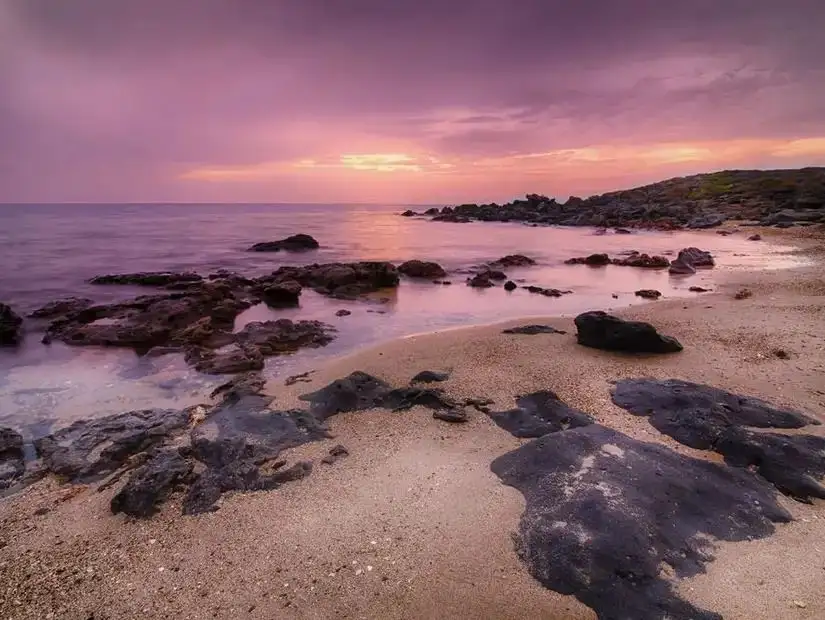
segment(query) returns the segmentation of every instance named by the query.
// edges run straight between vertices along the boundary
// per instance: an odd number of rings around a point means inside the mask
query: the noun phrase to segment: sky
[[[558,197],[588,195],[687,174],[729,168],[788,168],[825,163],[825,0],[0,0],[0,202],[345,202],[436,203],[503,201],[532,191]]]

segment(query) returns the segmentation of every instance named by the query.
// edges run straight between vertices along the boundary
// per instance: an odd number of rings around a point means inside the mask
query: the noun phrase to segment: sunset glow
[[[333,9],[323,2],[209,2],[190,12],[176,2],[0,1],[0,93],[0,133],[5,141],[0,169],[0,201],[85,200],[450,202],[504,200],[530,191],[552,195],[589,194],[674,176],[727,168],[825,165],[825,49],[819,26],[825,9],[810,3],[796,7],[758,0],[745,13],[723,3],[654,4],[630,0],[621,11],[579,3],[525,0],[512,6],[490,0],[444,4],[398,2],[392,11]]]

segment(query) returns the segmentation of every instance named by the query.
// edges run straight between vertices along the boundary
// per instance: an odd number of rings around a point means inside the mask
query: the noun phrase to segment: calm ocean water
[[[454,274],[452,287],[404,281],[379,313],[367,313],[364,302],[339,302],[305,291],[300,309],[274,311],[258,306],[239,316],[239,323],[280,317],[321,319],[339,327],[339,336],[330,346],[269,360],[266,373],[274,378],[310,368],[324,359],[403,335],[519,317],[568,314],[640,303],[632,292],[640,288],[657,288],[667,296],[688,295],[689,285],[712,284],[715,273],[729,269],[789,266],[788,258],[778,253],[783,248],[745,241],[745,235],[724,236],[703,232],[613,234],[597,235],[593,229],[533,228],[514,223],[452,224],[398,216],[404,205],[0,205],[0,301],[11,304],[21,315],[57,298],[78,294],[104,302],[148,292],[144,289],[90,286],[85,281],[98,274],[140,271],[191,270],[206,273],[222,268],[250,275],[264,274],[284,264],[364,260],[402,261],[414,258],[435,260],[449,270],[464,269],[514,252],[535,257],[540,265],[507,273],[512,278],[523,278],[530,284],[573,290],[574,294],[555,300],[519,290],[509,295],[501,289],[478,290],[463,286],[464,275]],[[35,326],[31,326],[22,350],[0,352],[0,423],[15,426],[35,435],[72,420],[138,408],[202,403],[205,393],[220,380],[194,373],[176,356],[140,359],[129,351],[42,345]],[[651,253],[668,253],[693,244],[713,252],[720,267],[686,279],[673,279],[661,271],[614,267],[596,270],[562,264],[569,257],[601,251],[613,254],[633,249]],[[319,239],[322,249],[306,254],[244,252],[254,242],[276,239],[301,231]],[[349,308],[353,315],[337,319],[336,309]]]

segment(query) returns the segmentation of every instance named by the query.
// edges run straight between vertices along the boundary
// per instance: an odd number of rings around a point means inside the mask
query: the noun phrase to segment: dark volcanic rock
[[[642,298],[655,300],[660,298],[662,295],[661,291],[650,289],[643,289],[635,291],[634,295]]]
[[[54,318],[63,316],[81,311],[93,305],[93,300],[86,298],[71,297],[50,302],[30,314],[29,317],[39,319]]]
[[[161,444],[184,429],[189,424],[189,413],[185,410],[168,410],[154,409],[135,411],[112,415],[97,419],[79,421],[48,436],[35,440],[34,445],[47,470],[68,480],[81,482],[94,479],[117,470],[132,456]]]
[[[661,445],[641,442],[597,424],[548,434],[494,460],[491,468],[505,483],[522,491],[527,505],[520,522],[517,551],[533,576],[549,589],[574,596],[606,620],[722,620],[718,614],[697,608],[680,597],[672,583],[663,576],[662,566],[668,566],[678,579],[698,575],[712,558],[713,540],[742,541],[771,535],[776,522],[790,522],[791,516],[778,505],[771,487],[744,470],[687,457]]]
[[[336,311],[335,315],[338,317],[343,317],[351,315],[353,313],[350,311],[345,309],[341,309],[337,311]]]
[[[0,346],[14,346],[19,344],[22,339],[22,318],[13,311],[10,306],[0,303]]]
[[[217,350],[211,350],[199,347],[193,347],[186,350],[185,361],[200,372],[213,375],[244,373],[250,371],[262,370],[265,364],[263,355],[255,346],[245,346],[236,343]]]
[[[280,319],[273,321],[248,323],[236,336],[237,341],[243,346],[252,347],[266,357],[294,351],[300,348],[310,347],[314,348],[324,346],[334,339],[335,328],[319,321],[293,321],[289,319]]]
[[[327,438],[328,433],[321,422],[310,413],[302,410],[274,411],[269,408],[270,398],[248,391],[235,394],[227,399],[191,432],[192,455],[207,467],[190,488],[184,500],[184,514],[194,514],[211,511],[222,493],[235,490],[250,491],[275,489],[285,482],[305,477],[311,472],[311,464],[299,463],[284,471],[268,472],[261,466],[276,459],[283,450],[309,442]]]
[[[489,264],[490,267],[496,269],[531,266],[536,264],[535,260],[526,256],[518,254],[505,256]]]
[[[218,282],[204,282],[187,291],[156,295],[141,296],[129,301],[107,305],[93,306],[56,320],[47,329],[44,342],[59,340],[74,346],[109,346],[133,348],[141,354],[156,346],[187,346],[194,345],[214,348],[226,345],[233,340],[231,335],[232,319],[251,305],[249,301],[235,294],[228,285]]]
[[[104,285],[125,285],[148,286],[160,287],[175,284],[201,282],[204,278],[198,274],[189,272],[178,273],[170,272],[141,272],[137,273],[104,275],[93,278],[89,281],[91,284]]]
[[[432,218],[431,217],[431,221],[445,222],[456,223],[469,223],[473,220],[467,217],[452,213],[443,213]]]
[[[704,292],[708,292],[711,290],[706,288],[698,286],[692,286],[688,288],[690,292],[695,292],[700,293]]]
[[[151,517],[156,511],[158,505],[167,499],[177,484],[187,481],[193,471],[193,464],[182,456],[177,450],[168,450],[159,453],[150,458],[148,462],[136,469],[122,489],[112,499],[110,505],[112,513],[116,514],[122,512],[130,516],[139,517]]]
[[[601,311],[592,311],[578,315],[574,321],[578,331],[577,336],[579,344],[599,349],[639,353],[670,353],[682,351],[683,347],[676,339],[668,336],[660,335],[654,327],[648,323],[624,320]]]
[[[532,286],[524,286],[525,290],[527,290],[532,294],[537,294],[542,295],[548,297],[552,297],[557,298],[562,296],[562,295],[571,293],[573,291],[564,291],[557,289],[550,288],[546,288],[530,285]]]
[[[518,288],[517,284],[515,282],[508,280],[504,285],[504,289],[509,292],[510,292]]]
[[[604,266],[609,265],[611,261],[608,255],[603,253],[601,254],[592,254],[586,257],[579,257],[568,259],[564,262],[567,264],[583,264],[591,266]]]
[[[25,469],[23,446],[23,440],[21,435],[10,428],[4,427],[0,427],[0,490],[6,489],[14,484],[23,476]]]
[[[428,370],[424,370],[415,375],[411,380],[411,383],[423,383],[442,382],[449,379],[449,373]]]
[[[399,282],[398,272],[393,264],[386,262],[359,262],[355,263],[340,263],[314,264],[306,266],[284,266],[271,274],[258,280],[259,285],[264,285],[292,280],[304,286],[311,287],[319,293],[342,299],[354,299],[361,295],[387,288],[397,287]]]
[[[410,217],[418,215],[415,211],[411,210],[407,210],[400,214],[405,217]]]
[[[409,277],[418,278],[425,278],[430,279],[443,277],[447,275],[446,271],[437,263],[433,262],[416,260],[411,260],[403,263],[397,268],[399,272]]]
[[[666,258],[662,256],[656,255],[651,256],[645,253],[634,252],[626,257],[619,259],[612,259],[611,263],[615,265],[633,267],[653,269],[664,268],[670,266],[670,261]]]
[[[694,267],[712,267],[715,265],[715,261],[711,253],[695,247],[689,247],[681,250],[676,258],[678,260],[691,265]]]
[[[292,279],[287,281],[270,284],[264,287],[261,291],[261,297],[268,306],[276,308],[283,307],[291,307],[298,306],[302,289],[301,285]]]
[[[501,332],[507,334],[538,335],[536,334],[566,334],[565,331],[555,329],[551,326],[545,325],[524,325],[506,329]]]
[[[758,241],[762,240],[762,239],[761,235],[757,233],[758,234],[754,234],[748,237],[747,240],[752,241]]]
[[[332,415],[339,413],[369,409],[380,405],[391,388],[387,383],[368,374],[360,371],[355,371],[345,378],[337,380],[315,392],[300,396],[301,400],[308,401],[312,412],[324,419]]]
[[[617,382],[613,395],[613,402],[635,415],[647,416],[651,424],[659,431],[690,447],[720,452],[730,464],[742,467],[755,466],[760,474],[773,483],[782,491],[800,498],[825,497],[825,488],[813,479],[825,476],[825,438],[806,435],[781,435],[752,431],[747,428],[795,429],[820,422],[799,412],[777,408],[762,400],[738,395],[708,386],[677,380],[632,379]]]
[[[320,247],[318,241],[311,236],[306,234],[296,234],[281,240],[257,243],[250,247],[247,251],[262,252],[273,252],[284,251],[297,252],[317,249]]]
[[[590,416],[578,410],[571,408],[561,401],[556,394],[548,390],[534,393],[517,398],[517,408],[501,412],[490,412],[489,416],[500,427],[519,438],[533,438],[540,437],[548,433],[589,425],[594,422]]]
[[[345,378],[337,380],[315,392],[303,395],[300,399],[310,402],[310,412],[322,419],[338,413],[364,410],[378,407],[399,411],[405,410],[417,406],[422,406],[433,409],[456,409],[459,405],[445,396],[440,390],[429,388],[405,387],[393,389],[385,382],[361,371],[356,371]]]
[[[349,455],[347,448],[342,445],[338,444],[330,449],[327,456],[323,457],[321,460],[322,463],[330,465],[345,457]]]
[[[502,271],[494,269],[487,269],[481,273],[491,280],[496,281],[502,281],[507,279],[507,275]]]
[[[733,298],[737,300],[742,300],[747,299],[753,296],[751,289],[743,288],[736,292]]]

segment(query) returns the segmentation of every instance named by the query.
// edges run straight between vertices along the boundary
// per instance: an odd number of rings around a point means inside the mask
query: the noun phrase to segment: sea
[[[253,276],[269,273],[282,265],[367,260],[401,262],[409,259],[434,260],[450,271],[451,287],[406,279],[380,303],[332,300],[305,289],[299,308],[278,310],[256,305],[237,318],[236,329],[251,321],[281,318],[322,320],[337,327],[337,337],[329,346],[268,359],[265,375],[276,380],[317,367],[326,360],[393,339],[423,333],[525,317],[574,315],[585,310],[612,309],[645,302],[633,294],[637,289],[657,289],[667,297],[694,296],[687,288],[697,285],[712,288],[719,277],[733,270],[793,267],[795,260],[786,247],[747,241],[745,232],[723,237],[711,231],[638,232],[628,235],[588,228],[532,227],[519,223],[444,223],[399,216],[411,205],[167,204],[0,204],[0,300],[24,315],[52,300],[78,295],[106,303],[150,292],[145,288],[89,285],[88,280],[96,275],[144,271],[194,271],[204,274],[223,269]],[[180,356],[140,357],[128,350],[41,344],[44,324],[27,319],[24,343],[19,349],[0,349],[0,425],[10,426],[32,438],[77,420],[137,409],[186,406],[207,401],[208,392],[227,378],[202,375],[187,367]],[[610,266],[598,269],[563,264],[567,258],[601,252],[617,255],[634,250],[671,256],[688,245],[712,251],[718,266],[686,278],[671,277],[664,271]],[[465,286],[466,272],[476,266],[516,252],[536,259],[535,267],[507,270],[510,278],[523,283],[574,291],[560,298],[533,295],[522,289],[508,293],[501,288],[477,289]],[[274,240],[299,232],[310,234],[322,244],[319,250],[301,254],[247,252],[252,243]],[[341,308],[352,311],[348,317],[335,316]]]

